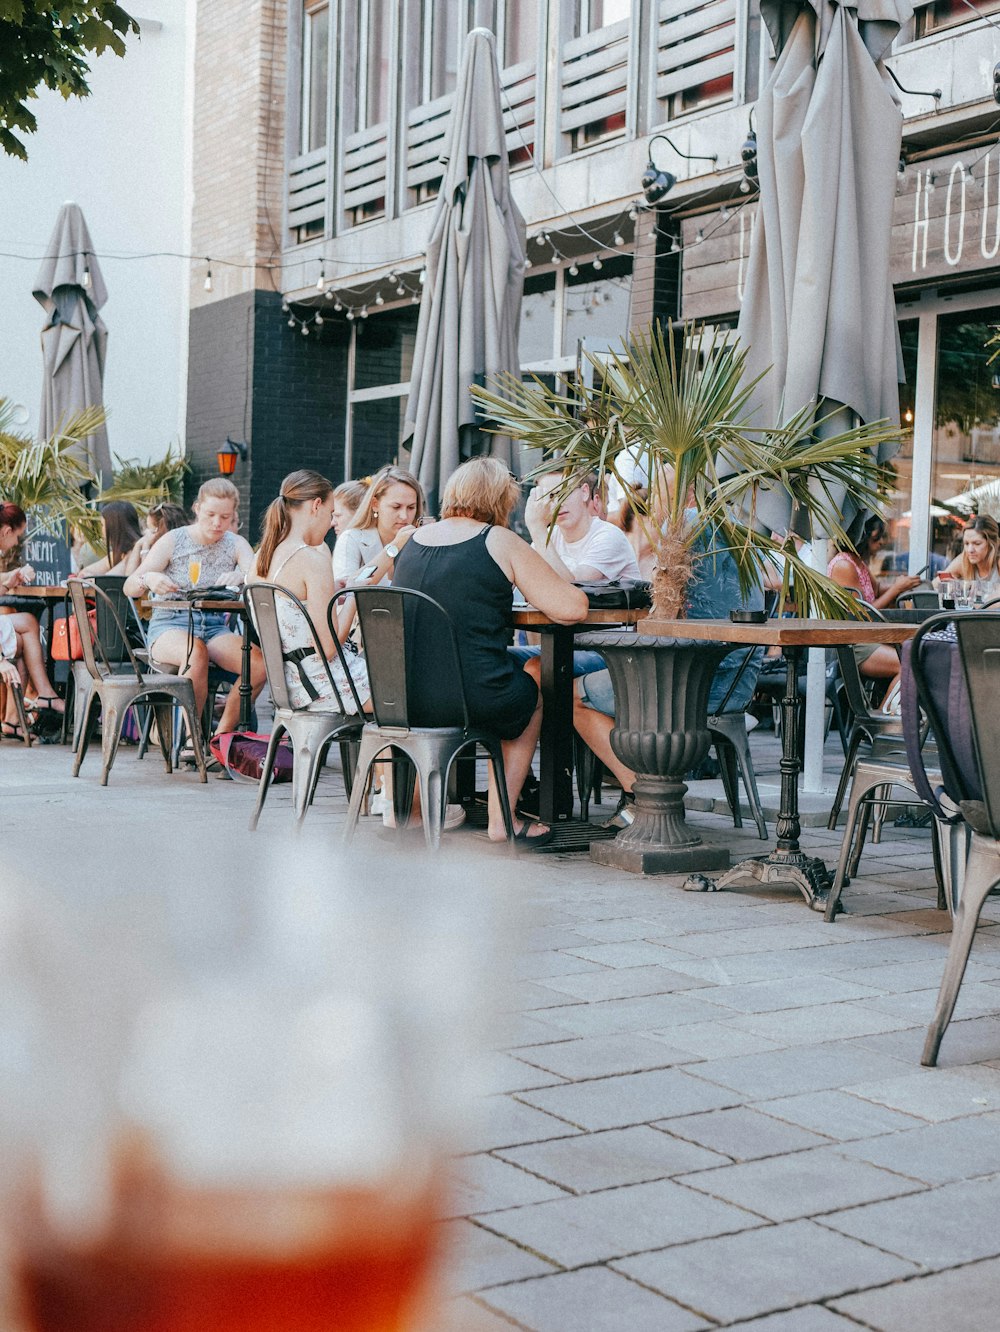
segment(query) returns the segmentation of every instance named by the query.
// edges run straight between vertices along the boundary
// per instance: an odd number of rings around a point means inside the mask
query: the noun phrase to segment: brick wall
[[[312,468],[336,482],[342,481],[347,387],[347,328],[331,321],[307,337],[288,326],[278,294],[258,291],[218,300],[191,312],[186,450],[193,469],[188,481],[186,499],[190,503],[204,479],[218,474],[216,454],[229,436],[249,443],[248,459],[237,463],[233,479],[241,491],[242,534],[256,544],[262,512],[278,492],[282,477],[296,468]]]

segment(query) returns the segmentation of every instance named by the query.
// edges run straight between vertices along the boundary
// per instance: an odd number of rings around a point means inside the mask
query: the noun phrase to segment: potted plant
[[[825,435],[832,421],[816,422],[808,405],[783,425],[758,426],[749,419],[755,383],[745,373],[746,351],[720,334],[689,325],[656,326],[638,334],[606,358],[590,357],[594,384],[577,383],[561,393],[536,379],[527,383],[507,375],[492,388],[471,390],[496,430],[542,451],[543,460],[532,474],[568,473],[554,493],[555,508],[582,471],[615,478],[656,555],[651,619],[682,619],[694,565],[723,549],[732,555],[743,596],[760,583],[767,569],[783,565],[782,598],[792,597],[800,613],[834,617],[858,613],[851,594],[801,559],[787,534],[767,534],[756,518],[761,495],[776,488],[789,496],[798,528],[837,540],[845,537],[841,515],[847,505],[859,511],[877,507],[887,494],[888,472],[875,458],[879,447],[898,439],[899,431],[883,421]],[[615,687],[616,719],[610,742],[621,759],[637,773],[635,823],[606,850],[616,861],[647,872],[721,868],[728,864],[728,851],[705,847],[683,821],[683,776],[707,752],[706,707],[712,673],[728,650],[677,638],[613,633],[589,636],[587,644],[605,654]],[[646,488],[635,483],[636,470],[649,481]]]

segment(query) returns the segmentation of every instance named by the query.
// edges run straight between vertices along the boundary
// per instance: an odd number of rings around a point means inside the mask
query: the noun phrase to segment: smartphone
[[[378,565],[374,563],[366,566],[359,570],[353,581],[369,581],[374,575],[377,569]]]
[[[921,577],[926,573],[930,567],[930,563],[926,564],[914,574],[910,576]]]

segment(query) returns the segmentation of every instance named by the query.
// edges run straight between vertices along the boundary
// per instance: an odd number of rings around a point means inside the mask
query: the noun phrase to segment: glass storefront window
[[[519,357],[522,365],[551,360],[557,353],[554,340],[555,273],[526,277],[522,302],[519,338]]]
[[[369,317],[357,331],[354,390],[360,390],[407,382],[410,378],[419,308],[413,307],[379,317]]]
[[[392,15],[390,0],[359,0],[358,15],[359,54],[364,78],[363,91],[358,108],[356,128],[360,129],[383,124],[388,119],[389,109]]]
[[[403,395],[358,401],[353,404],[351,415],[352,422],[350,464],[350,477],[357,479],[371,475],[386,464],[399,461],[405,466],[408,459],[408,454],[401,455],[400,445],[402,437],[408,398]]]
[[[631,292],[632,261],[630,256],[617,256],[604,259],[600,270],[595,270],[591,261],[581,263],[575,276],[566,271],[565,316],[563,336],[563,354],[575,356],[578,340],[583,340],[588,351],[598,353],[612,349],[619,349],[627,334]]]
[[[329,4],[306,4],[303,13],[300,130],[300,153],[305,154],[325,146],[327,141],[327,97],[329,41]]]
[[[1000,306],[942,316],[938,322],[938,352],[933,439],[932,501],[934,518],[932,551],[950,560],[960,544],[962,522],[943,506],[950,505],[1000,517],[1000,363],[990,367],[986,344],[1000,321]]]

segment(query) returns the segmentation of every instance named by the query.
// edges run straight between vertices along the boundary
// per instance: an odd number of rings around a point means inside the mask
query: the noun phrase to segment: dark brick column
[[[336,484],[343,479],[344,440],[347,386],[347,326],[331,320],[304,336],[281,314],[281,294],[258,290],[194,308],[190,321],[187,420],[187,453],[192,469],[186,487],[186,501],[192,502],[202,481],[218,474],[216,454],[228,437],[249,443],[248,459],[237,463],[233,479],[241,491],[242,533],[256,545],[262,514],[288,472],[303,467],[320,471]]]

